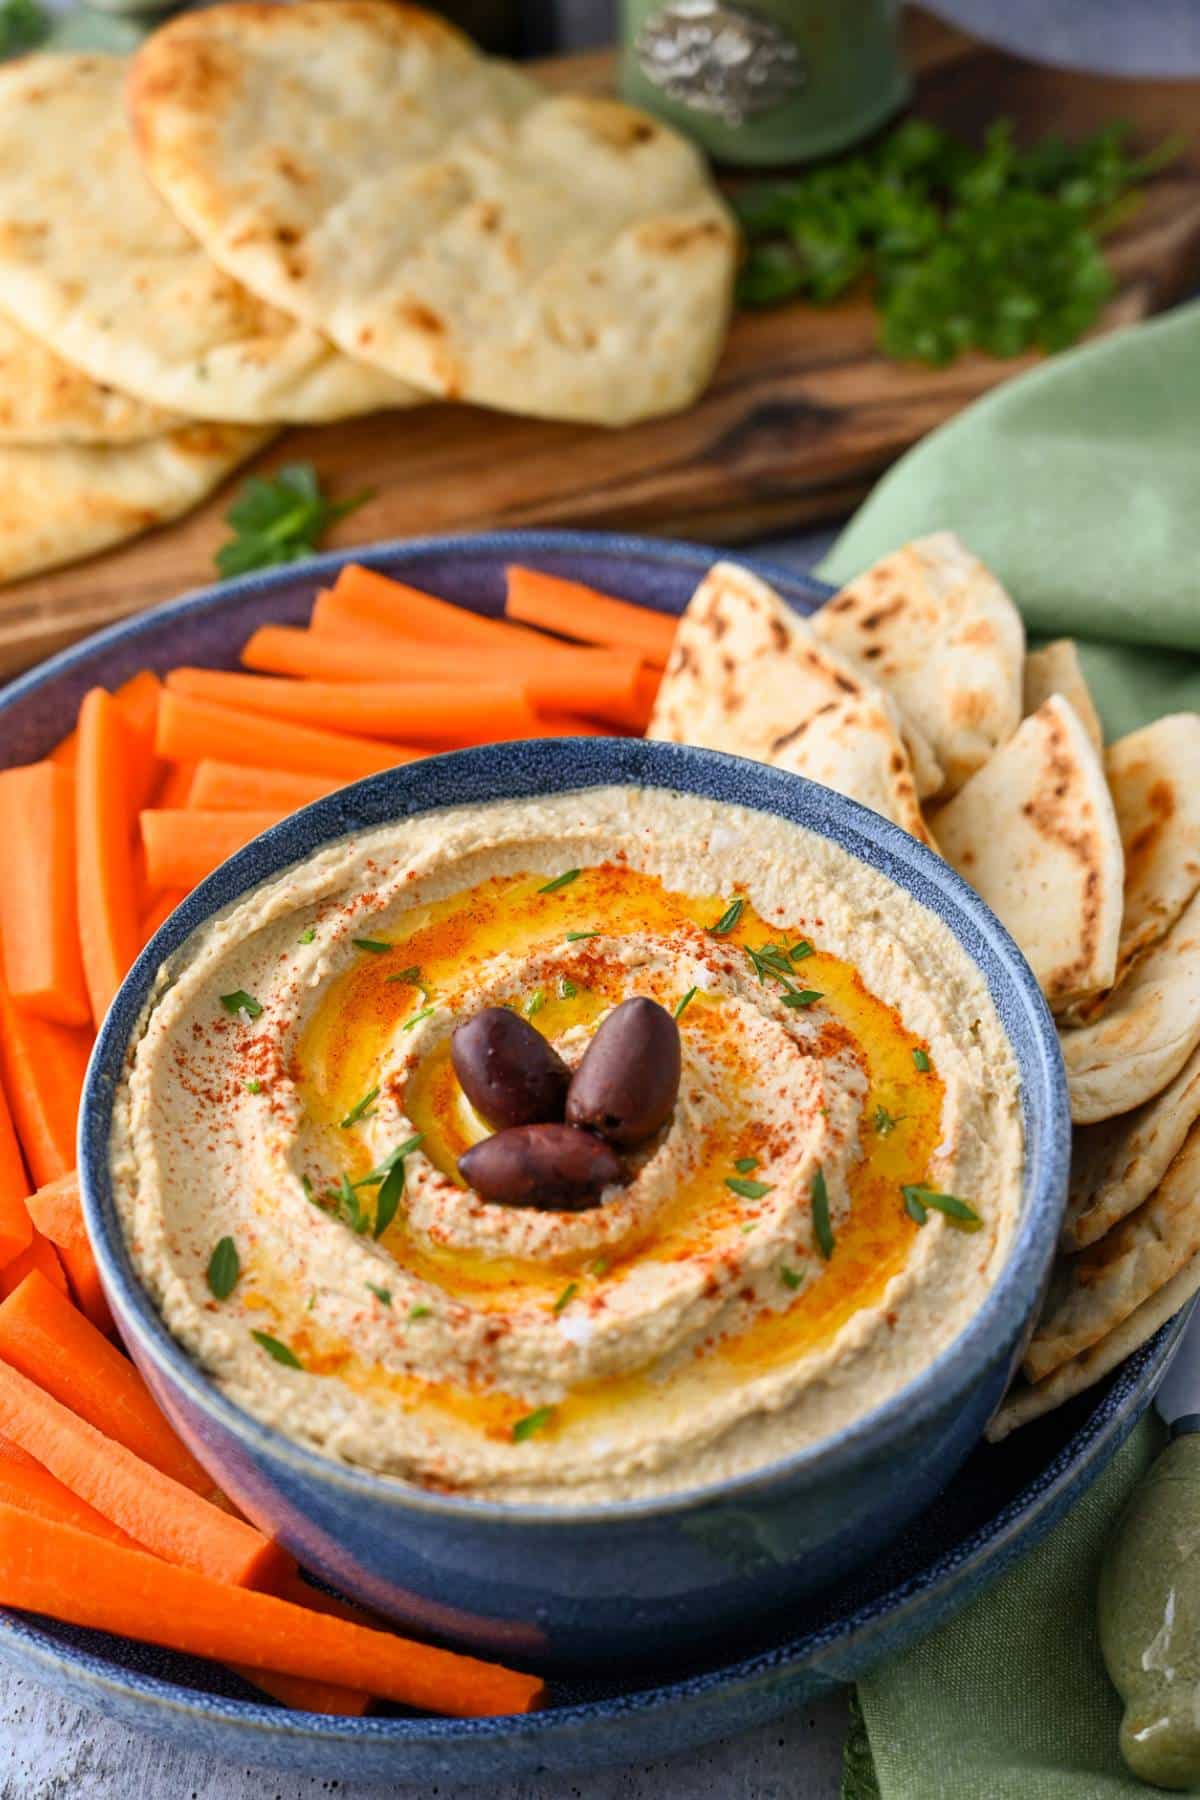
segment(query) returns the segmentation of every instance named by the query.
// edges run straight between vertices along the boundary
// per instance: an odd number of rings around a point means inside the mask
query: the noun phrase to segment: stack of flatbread
[[[0,581],[89,553],[184,511],[280,428],[447,398],[555,418],[619,424],[689,405],[709,380],[730,316],[737,234],[696,150],[666,127],[612,100],[547,95],[515,67],[486,58],[441,18],[388,0],[300,0],[290,7],[226,4],[181,17],[148,40],[132,63],[100,55],[32,56],[0,70]]]
[[[1066,639],[1027,654],[1020,615],[999,582],[949,533],[938,533],[887,556],[805,621],[754,575],[729,563],[716,566],[700,586],[681,620],[649,735],[749,756],[813,778],[865,804],[938,850],[993,908],[1025,954],[1058,1021],[1076,1129],[1070,1197],[1055,1274],[1016,1383],[990,1430],[997,1439],[1098,1381],[1200,1289],[1200,714],[1173,714],[1106,747],[1075,647]]]

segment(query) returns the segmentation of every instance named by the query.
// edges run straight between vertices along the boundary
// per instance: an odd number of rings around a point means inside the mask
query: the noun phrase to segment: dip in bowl
[[[1001,1395],[1049,1264],[1066,1182],[1067,1109],[1054,1033],[1033,979],[993,917],[939,860],[871,812],[780,771],[675,745],[567,740],[470,751],[399,769],[318,804],[260,840],[196,892],[145,953],[113,1009],[94,1060],[80,1157],[89,1216],[111,1300],[144,1373],[184,1434],[239,1503],[309,1564],[375,1605],[465,1643],[560,1663],[624,1656],[734,1629],[843,1572],[911,1519],[968,1452]],[[465,1183],[458,1161],[491,1132],[456,1075],[452,1035],[487,1008],[511,1008],[574,1070],[612,1008],[637,996],[676,1018],[682,1074],[668,1118],[620,1154],[620,1176],[578,1205],[502,1204]]]

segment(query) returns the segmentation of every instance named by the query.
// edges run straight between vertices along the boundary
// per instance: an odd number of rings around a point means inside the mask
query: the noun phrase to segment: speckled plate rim
[[[580,1755],[579,1732],[590,1725],[603,1745],[622,1718],[635,1718],[644,1731],[655,1713],[700,1711],[671,1748],[695,1745],[770,1718],[866,1668],[945,1620],[1047,1533],[1114,1455],[1149,1403],[1185,1328],[1190,1307],[1122,1366],[1090,1416],[1015,1499],[968,1538],[857,1610],[770,1648],[668,1683],[519,1718],[462,1721],[430,1718],[329,1718],[214,1694],[123,1665],[98,1650],[68,1644],[32,1618],[0,1610],[0,1658],[142,1729],[213,1740],[229,1754],[266,1766],[317,1766],[313,1754],[332,1750],[347,1773],[354,1773],[354,1747],[385,1754],[392,1779],[423,1773],[422,1757],[469,1744],[494,1754],[507,1745],[528,1748],[534,1756],[515,1759],[511,1768],[598,1766],[639,1752],[614,1742],[612,1755]],[[392,541],[346,549],[205,588],[124,619],[70,647],[8,684],[0,694],[0,743],[12,708],[51,683],[65,683],[64,705],[78,699],[96,677],[91,665],[106,657],[105,680],[116,681],[138,669],[140,639],[164,623],[208,611],[237,611],[241,603],[298,580],[316,586],[350,559],[393,569],[442,555],[577,557],[654,565],[698,576],[729,551],[635,535],[554,530],[501,532]],[[737,557],[802,606],[820,602],[831,590],[813,578],[755,555]],[[503,1755],[486,1770],[456,1769],[458,1779],[491,1780],[502,1771]],[[554,1759],[555,1739],[564,1739],[566,1756]]]

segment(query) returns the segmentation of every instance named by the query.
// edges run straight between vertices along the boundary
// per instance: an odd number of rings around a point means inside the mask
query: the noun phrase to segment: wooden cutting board
[[[372,487],[376,496],[333,533],[329,543],[350,545],[394,537],[486,527],[546,525],[628,529],[728,542],[846,513],[898,453],[1022,365],[969,355],[944,371],[886,361],[875,350],[875,317],[859,296],[826,310],[797,305],[738,316],[711,389],[689,413],[616,431],[534,420],[442,405],[285,433],[253,466],[264,473],[287,461],[311,460],[333,496]],[[1119,286],[1100,329],[1129,324],[1174,302],[1200,279],[1200,84],[1091,77],[1034,65],[994,50],[914,9],[906,18],[907,51],[917,74],[917,111],[971,137],[998,116],[1010,116],[1026,139],[1054,132],[1076,138],[1123,118],[1147,147],[1176,132],[1186,139],[1187,153],[1152,185],[1138,213],[1109,247]],[[105,622],[212,581],[229,486],[189,518],[98,558],[0,589],[0,674],[11,673]],[[541,64],[541,73],[553,85],[600,91],[612,85],[613,59],[605,53]]]

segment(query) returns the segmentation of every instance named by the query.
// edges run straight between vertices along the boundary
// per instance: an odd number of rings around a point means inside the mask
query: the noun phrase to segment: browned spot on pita
[[[444,323],[439,316],[421,302],[406,300],[399,303],[397,311],[399,317],[414,329],[430,335],[438,336],[443,334],[445,330]]]
[[[1072,794],[1071,777],[1075,770],[1065,727],[1053,709],[1044,708],[1038,716],[1044,720],[1047,751],[1046,764],[1049,781],[1022,809],[1039,833],[1058,845],[1077,861],[1083,873],[1083,890],[1080,911],[1079,952],[1074,961],[1049,973],[1042,986],[1050,997],[1067,994],[1084,984],[1095,962],[1101,923],[1101,901],[1098,863],[1104,850],[1091,803],[1082,806]]]
[[[896,595],[891,601],[862,616],[860,626],[862,630],[876,632],[889,621],[905,611],[907,603],[903,595]]]
[[[988,648],[996,642],[996,634],[991,621],[985,618],[979,618],[959,633],[959,643],[974,647]]]
[[[769,619],[769,627],[773,645],[778,651],[785,651],[789,648],[791,641],[790,635],[783,621],[773,616]]]
[[[795,727],[773,740],[769,747],[769,753],[774,756],[790,745],[798,741],[814,720],[837,709],[838,702],[830,701],[817,708],[810,716]]]

